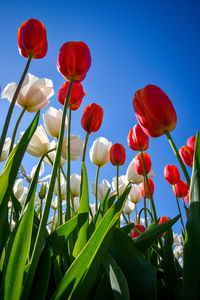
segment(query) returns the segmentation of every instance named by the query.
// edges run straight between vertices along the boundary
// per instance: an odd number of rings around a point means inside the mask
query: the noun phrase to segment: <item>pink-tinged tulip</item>
[[[188,186],[183,180],[179,180],[178,183],[173,186],[172,187],[172,188],[174,195],[178,197],[178,198],[182,198],[186,197],[189,191],[189,187]]]
[[[141,175],[144,175],[144,171],[142,161],[141,153],[138,153],[135,158],[136,158],[136,163],[135,165],[137,173]],[[144,162],[147,175],[149,173],[151,169],[151,165],[152,165],[150,157],[148,153],[143,153]]]
[[[185,202],[189,205],[189,190],[188,193],[184,198]]]
[[[187,138],[187,145],[191,147],[193,150],[194,152],[195,144],[196,137],[195,136],[191,136],[188,140]]]
[[[159,224],[161,224],[167,222],[169,219],[169,217],[160,217]],[[165,235],[165,233],[164,233],[160,236],[164,237]]]
[[[36,19],[30,19],[27,21],[23,22],[19,29],[17,34],[18,46],[20,54],[25,57],[29,57],[30,55],[35,59],[43,58],[46,55],[48,47],[47,39],[46,30],[44,26],[41,22]]]
[[[112,164],[112,165],[116,166],[123,165],[125,163],[126,155],[125,149],[121,144],[117,143],[115,144],[113,144],[110,149],[110,160]]]
[[[146,228],[142,225],[138,224],[139,225],[135,225],[135,228],[142,233],[145,232]],[[133,239],[139,236],[138,232],[134,229],[132,229],[131,234],[132,239]]]
[[[136,124],[129,132],[127,140],[130,148],[135,151],[143,151],[147,150],[147,149],[149,145],[149,136],[145,134],[140,125],[138,124]]]
[[[137,120],[146,134],[152,137],[158,137],[164,134],[168,131],[171,132],[175,128],[177,121],[177,116],[174,108],[172,103],[167,94],[158,87],[150,84],[145,87],[137,91],[134,96],[133,103],[134,108]]]
[[[71,77],[73,77],[73,81],[76,82],[81,82],[85,78],[88,71],[91,65],[91,56],[90,51],[87,45],[83,42],[75,42],[71,41],[66,43],[61,47],[58,55],[57,62],[58,71],[62,74],[64,78],[70,81]]]
[[[178,168],[174,165],[166,165],[164,169],[164,176],[167,182],[172,185],[176,184],[180,179],[180,174]]]
[[[193,163],[194,150],[189,146],[187,144],[186,146],[182,146],[179,150],[179,153],[185,165],[190,166],[188,167],[192,167]]]
[[[70,105],[72,110],[76,110],[80,107],[82,100],[86,93],[85,92],[81,83],[74,82],[72,86],[68,103],[68,108]],[[66,81],[61,87],[58,93],[58,100],[63,106],[65,101],[69,85],[69,81]]]
[[[144,197],[149,199],[150,197],[148,188],[147,183],[145,180],[145,195],[144,192],[144,183],[140,183],[139,185],[142,196],[142,197],[146,196]],[[148,179],[151,192],[151,193],[153,197],[154,191],[154,184],[152,180],[150,179]]]
[[[81,124],[83,129],[89,134],[92,132],[94,132],[98,131],[101,126],[103,118],[103,110],[101,106],[94,103],[92,103],[86,107],[83,113],[83,115],[81,119]]]

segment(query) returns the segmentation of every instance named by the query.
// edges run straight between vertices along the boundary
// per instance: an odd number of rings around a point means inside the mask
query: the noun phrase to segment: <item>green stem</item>
[[[183,205],[185,210],[186,217],[188,220],[188,216],[187,207],[186,207],[184,199],[182,198]]]
[[[153,220],[153,217],[149,209],[147,208],[145,209],[144,207],[140,210],[139,214],[138,219],[140,225],[140,220],[141,214],[143,211],[144,210],[146,210],[149,214],[152,220]]]
[[[51,164],[52,165],[53,165],[53,161],[52,160],[49,156],[48,154],[50,151],[54,151],[57,149],[52,149],[48,151],[49,152],[45,154]],[[60,166],[61,171],[67,183],[67,178],[65,174],[62,166]]]
[[[62,225],[62,202],[61,191],[61,187],[60,172],[60,167],[59,167],[57,176],[58,192],[58,226]]]
[[[85,162],[85,158],[87,145],[89,136],[89,133],[87,133],[85,140],[83,154],[82,158],[82,162]]]
[[[143,179],[144,191],[144,210],[145,224],[146,229],[148,226],[147,216],[146,205],[146,194],[145,183],[145,179],[143,175]]]
[[[188,184],[189,187],[190,185],[190,177],[184,164],[180,156],[178,149],[177,149],[175,144],[169,132],[167,130],[166,133],[165,133],[172,148],[178,160],[183,172],[185,177]]]
[[[69,109],[68,124],[67,142],[67,177],[66,194],[66,208],[65,221],[69,220],[70,218],[70,140],[71,122],[71,105],[69,105]]]
[[[14,143],[17,131],[19,124],[26,110],[26,108],[23,108],[23,109],[15,125],[15,126],[12,137],[10,147],[9,152],[10,154],[13,148]]]
[[[54,224],[56,213],[56,209],[54,209],[54,212],[52,222],[52,232],[53,230]]]
[[[119,199],[119,167],[117,164],[117,179],[116,177],[117,181],[117,199]]]
[[[73,211],[74,213],[74,198],[71,194],[71,203]]]
[[[11,103],[9,107],[9,108],[4,125],[1,136],[0,143],[0,157],[2,152],[2,151],[6,136],[8,128],[12,114],[14,107],[15,104],[19,93],[26,75],[31,62],[32,56],[30,55],[29,57],[23,73],[19,83],[15,92]]]
[[[178,209],[180,216],[182,226],[184,234],[185,236],[185,230],[184,223],[182,217],[182,215],[179,203],[178,199],[175,185],[174,184],[175,195],[176,193],[176,198]]]
[[[10,219],[10,230],[12,225],[13,211],[13,205],[11,206]]]
[[[40,199],[40,221],[42,217],[43,203],[43,199],[44,198]]]
[[[137,224],[137,205],[135,203],[135,224]]]
[[[127,225],[129,224],[129,222],[127,218],[126,217],[124,212],[122,212],[122,214],[124,218]],[[120,223],[120,220],[119,221]]]
[[[100,167],[98,165],[97,168],[96,174],[95,187],[95,210],[97,214],[98,206],[98,196],[97,198],[98,192],[98,179]]]

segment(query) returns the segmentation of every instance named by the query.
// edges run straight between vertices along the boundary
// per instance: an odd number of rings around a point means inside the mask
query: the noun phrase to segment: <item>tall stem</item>
[[[19,124],[26,110],[26,108],[23,108],[23,109],[15,125],[15,126],[12,137],[10,146],[9,153],[11,153],[11,151],[12,151],[15,139]]]
[[[186,207],[184,199],[182,198],[183,205],[185,210],[186,217],[188,220],[188,214],[187,207]]]
[[[98,165],[97,168],[96,174],[95,187],[95,210],[97,213],[98,207],[98,179],[100,167]]]
[[[2,152],[2,151],[6,136],[8,128],[12,114],[14,107],[15,104],[20,90],[22,86],[24,80],[31,62],[32,56],[30,55],[29,57],[23,73],[21,78],[14,95],[11,103],[9,107],[9,109],[6,118],[2,132],[0,142],[0,157]]]
[[[135,224],[137,224],[137,206],[135,202]]]
[[[175,185],[174,184],[175,195],[176,193],[176,198],[178,209],[180,216],[182,227],[184,233],[185,235],[185,230],[184,223],[182,217],[182,215],[179,203],[178,199]]]
[[[85,162],[85,158],[87,145],[89,136],[89,133],[87,133],[85,140],[83,154],[82,158],[82,162]]]
[[[119,199],[119,167],[117,164],[117,199]]]
[[[59,167],[57,175],[58,192],[58,226],[62,225],[62,202],[61,191],[61,187],[60,172],[60,167]]]
[[[144,191],[144,211],[145,221],[145,225],[146,229],[148,226],[147,216],[146,205],[146,197],[145,182],[145,178],[143,177]]]
[[[169,132],[168,131],[165,133],[172,148],[178,160],[183,172],[185,177],[188,184],[189,187],[190,185],[190,177],[184,164],[181,158],[177,148],[176,147],[176,146]]]
[[[71,105],[69,105],[69,109],[68,124],[67,142],[67,175],[66,196],[66,208],[65,221],[69,220],[70,218],[70,140],[71,122]]]

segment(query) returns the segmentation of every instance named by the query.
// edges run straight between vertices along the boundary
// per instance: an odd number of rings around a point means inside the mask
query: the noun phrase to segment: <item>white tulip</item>
[[[50,160],[46,157],[44,158],[44,162],[49,165],[52,166],[52,164],[53,162],[54,163],[56,155],[56,150],[54,151],[52,151],[48,153],[48,157],[50,158],[52,162],[51,164]],[[50,148],[49,150],[57,148],[57,145],[55,140],[53,140],[50,144]],[[62,158],[62,155],[60,158],[60,166],[63,166],[66,162],[66,160]]]
[[[125,214],[130,215],[135,207],[135,204],[131,202],[131,201],[127,199],[127,202],[126,200],[125,204],[123,208],[123,211]]]
[[[129,182],[128,181],[126,175],[123,175],[118,178],[119,192],[119,198],[122,195]],[[116,194],[117,192],[117,177],[114,177],[112,180],[112,187]]]
[[[135,163],[136,165],[136,160],[134,157],[133,159],[129,165],[126,173],[127,179],[128,181],[134,183],[132,184],[137,184],[143,182],[143,176],[138,174],[136,170]],[[147,175],[148,178],[152,178],[156,176],[155,175],[153,169],[151,169],[149,173]]]
[[[129,192],[129,197],[131,202],[137,204],[142,198],[142,196],[139,186],[135,184],[134,183],[131,187],[130,194]]]
[[[15,181],[13,188],[13,192],[16,198],[19,199],[22,195],[24,189],[23,180],[24,179],[20,178],[16,180]]]
[[[64,200],[66,197],[66,182],[64,177],[61,173],[60,176],[60,184],[61,194],[61,198]],[[58,195],[58,184],[57,180],[56,180],[54,188],[54,193],[57,197]]]
[[[103,201],[102,200],[104,196],[111,187],[110,183],[105,179],[104,178],[99,186],[98,184],[97,191],[97,197],[99,201]],[[95,194],[95,183],[92,182],[91,184],[92,188],[92,192],[91,190],[92,194],[96,195]],[[109,196],[113,195],[112,194],[110,191]]]
[[[74,211],[77,212],[79,207],[80,200],[79,197],[75,197],[74,200]]]
[[[40,79],[32,74],[28,73],[25,78],[19,93],[16,104],[24,108],[29,112],[35,112],[42,109],[48,105],[49,103],[49,98],[50,98],[54,95],[53,84],[51,80],[49,79],[44,78]],[[12,82],[5,87],[2,93],[1,98],[6,98],[10,103],[12,100],[15,92],[17,88],[17,84],[14,82]]]
[[[110,158],[110,149],[112,145],[112,143],[107,140],[107,139],[103,137],[99,137],[94,141],[92,146],[90,149],[89,154],[91,162],[97,166],[101,167],[105,165],[109,162]]]
[[[83,154],[84,140],[81,140],[79,135],[71,135],[70,138],[70,160],[75,161],[77,161],[82,154]],[[62,148],[61,153],[62,157],[65,159],[67,159],[67,136],[65,136],[63,140]]]
[[[9,137],[8,136],[5,140],[2,151],[0,158],[0,162],[7,160],[7,159],[9,155],[9,151],[11,142],[11,138]]]
[[[58,110],[51,106],[50,106],[42,116],[43,118],[44,126],[48,134],[52,137],[57,139],[59,136],[59,135],[61,124],[63,113],[64,112],[60,109]],[[67,117],[65,123],[65,130],[64,128],[65,132],[67,128]]]
[[[80,188],[81,180],[81,176],[77,174],[72,174],[70,177],[70,190],[73,197],[79,197],[80,195]]]

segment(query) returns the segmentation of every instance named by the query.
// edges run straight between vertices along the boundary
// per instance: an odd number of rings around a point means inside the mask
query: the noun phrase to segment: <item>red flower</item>
[[[148,179],[151,192],[151,193],[153,197],[154,191],[154,184],[152,180],[150,179]],[[149,192],[148,189],[147,183],[145,180],[145,198],[150,198]],[[143,182],[139,184],[140,192],[141,190],[142,197],[144,197],[144,184]]]
[[[127,140],[130,148],[135,151],[144,151],[148,148],[149,144],[149,136],[145,134],[140,125],[138,124],[136,124],[129,132]]]
[[[169,219],[169,217],[160,217],[159,224],[161,224],[167,222]],[[165,235],[165,233],[164,233],[160,236],[164,237]]]
[[[72,110],[76,110],[80,107],[83,97],[85,96],[85,92],[81,83],[74,82],[72,85],[68,104],[68,108],[70,104]],[[63,106],[65,101],[65,100],[67,93],[67,92],[69,85],[69,81],[66,81],[61,87],[58,93],[58,100]]]
[[[44,26],[41,22],[36,19],[30,19],[27,21],[23,22],[19,29],[17,34],[18,46],[20,54],[25,57],[29,57],[30,55],[35,59],[43,58],[46,55],[48,47],[47,39],[46,30]]]
[[[174,165],[166,165],[164,169],[164,176],[167,182],[172,185],[176,184],[180,179],[180,174],[178,168]]]
[[[179,153],[185,165],[190,166],[188,167],[192,167],[193,163],[194,150],[189,146],[187,144],[186,146],[182,146],[179,150]]]
[[[60,49],[57,60],[57,66],[59,71],[64,77],[66,79],[70,81],[70,80],[73,75],[73,81],[76,82],[81,82],[85,77],[91,65],[91,56],[90,51],[87,45],[83,42],[72,42],[72,41],[64,44]]]
[[[189,205],[189,190],[188,193],[184,198],[185,202]]]
[[[181,198],[186,197],[189,191],[189,187],[188,186],[183,180],[179,180],[178,183],[172,186],[173,191],[174,195],[178,197],[179,198]]]
[[[145,232],[146,228],[142,225],[137,224],[136,226],[135,224],[135,228],[141,232],[141,233]],[[138,232],[133,228],[131,232],[131,235],[132,239],[133,239],[139,236]]]
[[[196,137],[195,136],[191,136],[188,140],[187,138],[187,145],[191,147],[193,150],[194,152],[195,144]]]
[[[152,137],[158,137],[162,135],[167,131],[171,132],[175,128],[177,120],[177,116],[172,103],[168,96],[158,87],[154,85],[147,85],[146,87],[137,91],[134,96],[133,103],[134,108],[137,119],[145,133]]]
[[[94,103],[92,103],[85,108],[81,121],[82,128],[88,133],[94,132],[98,131],[102,123],[103,117],[103,110],[101,106]]]
[[[110,149],[110,160],[112,164],[112,165],[116,166],[123,165],[125,163],[126,155],[125,149],[121,144],[117,143],[115,144],[113,144]]]
[[[138,153],[135,158],[135,164],[136,172],[141,175],[144,175],[144,171],[142,161],[141,153]],[[150,157],[148,153],[143,153],[144,161],[146,171],[147,175],[149,173],[151,169],[151,165],[152,165]]]

